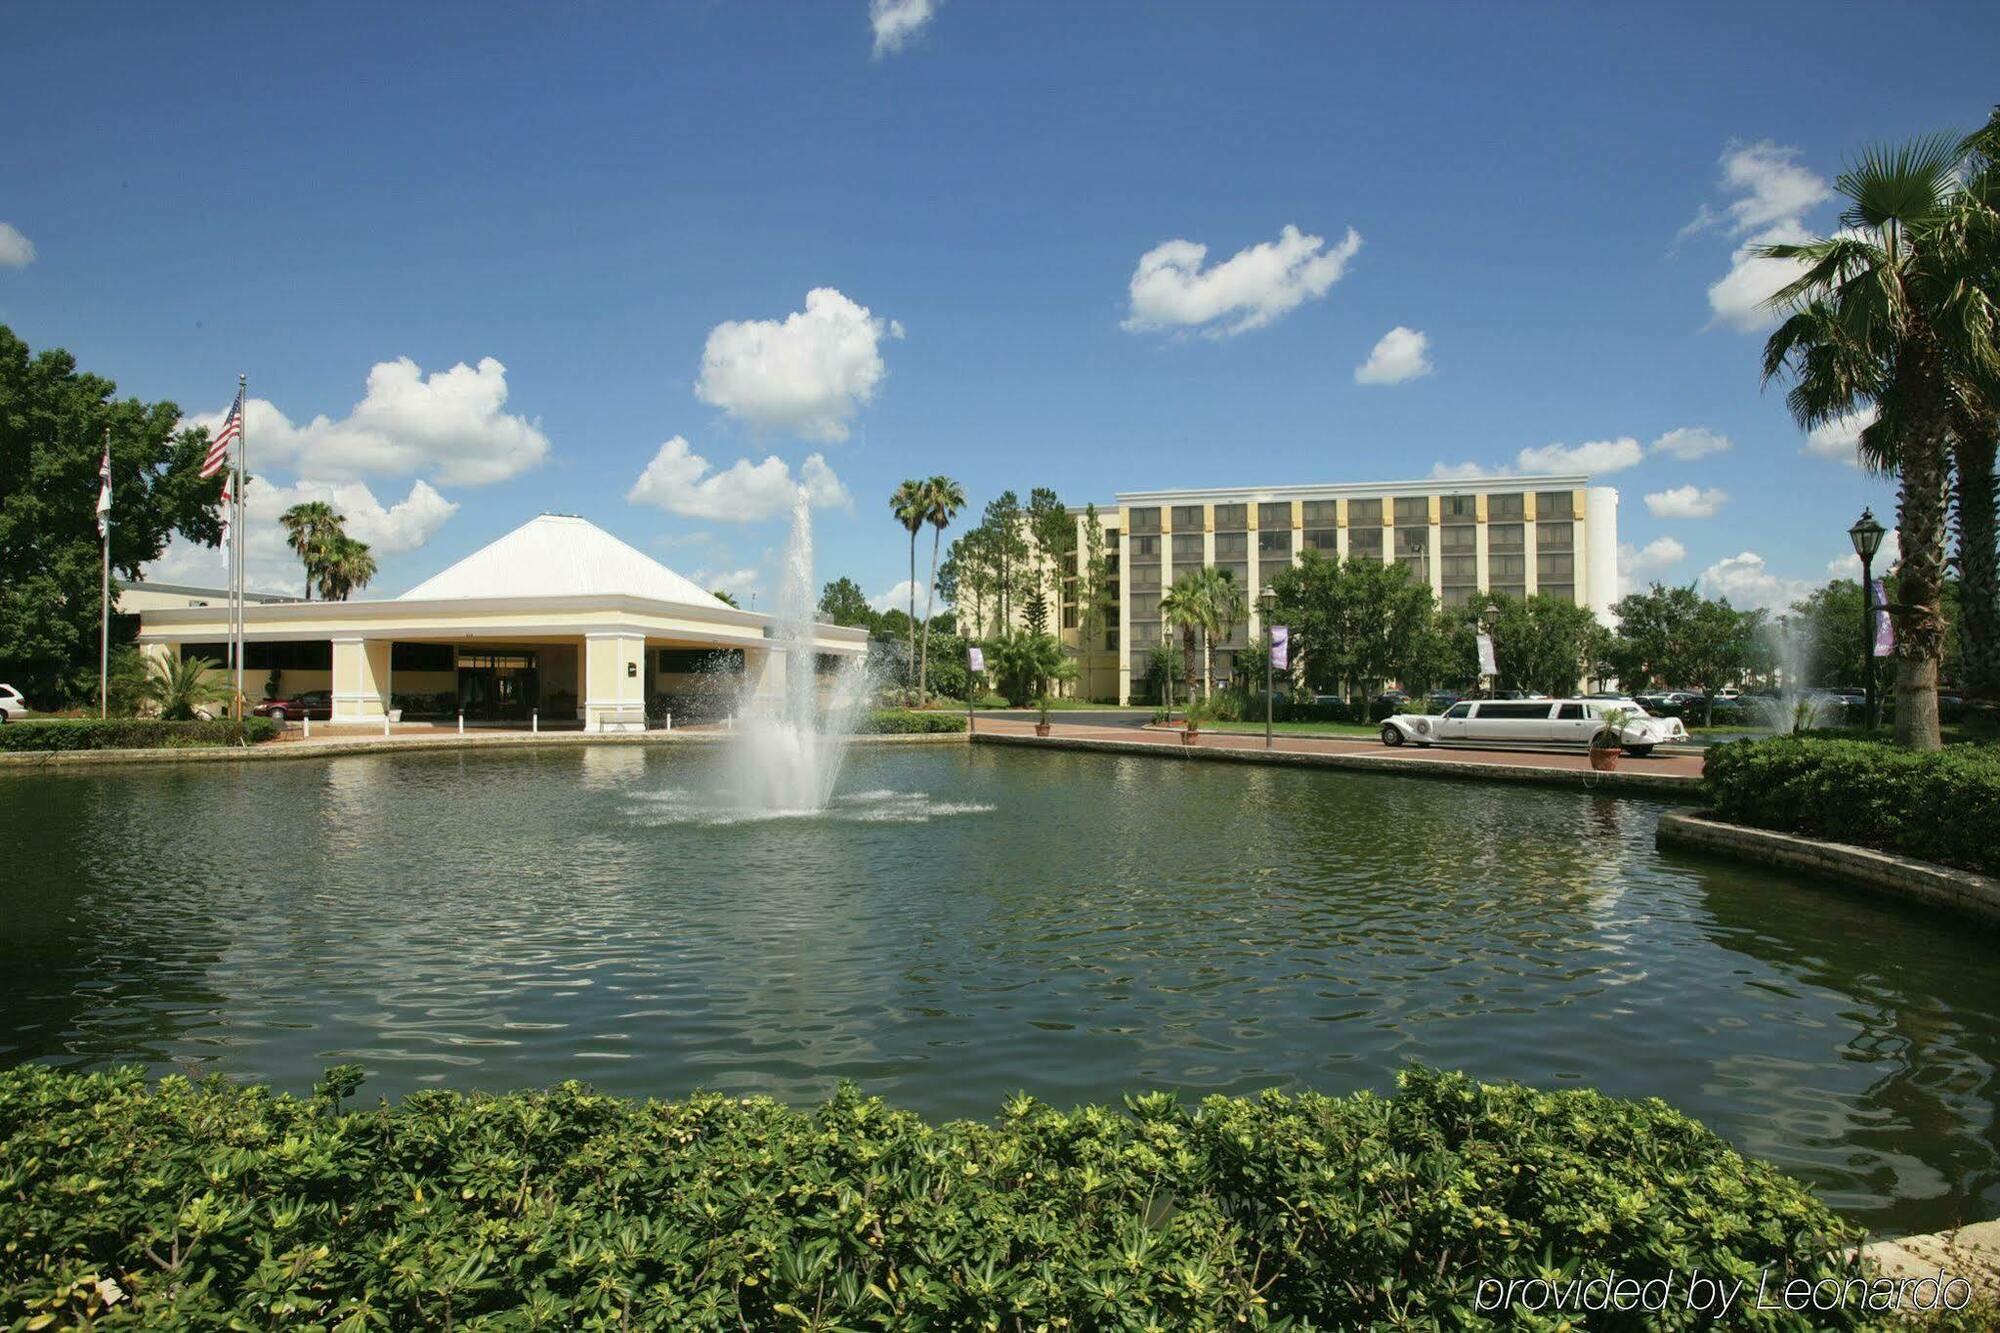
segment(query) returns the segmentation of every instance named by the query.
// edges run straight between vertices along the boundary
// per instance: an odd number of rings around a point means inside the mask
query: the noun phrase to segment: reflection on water
[[[698,1086],[811,1100],[845,1077],[930,1114],[988,1116],[1017,1088],[1059,1103],[1109,1099],[1143,1085],[1242,1093],[1271,1085],[1382,1089],[1405,1059],[1533,1082],[1666,1097],[1751,1150],[1810,1178],[1841,1208],[1882,1228],[1926,1229],[1999,1211],[2000,966],[1988,937],[1758,870],[1653,850],[1657,809],[1642,802],[1393,778],[950,748],[857,752],[824,815],[746,819],[717,796],[720,756],[704,748],[594,747],[541,752],[353,757],[318,763],[55,775],[0,781],[0,827],[22,830],[0,888],[0,1059],[212,1069],[302,1090],[327,1063],[362,1060],[375,1093],[433,1085],[512,1087],[578,1076],[617,1093],[676,1095]]]

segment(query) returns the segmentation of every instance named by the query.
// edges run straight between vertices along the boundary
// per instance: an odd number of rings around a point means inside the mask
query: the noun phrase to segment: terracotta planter
[[[1189,723],[1185,728],[1183,735],[1183,745],[1193,745],[1198,738],[1199,730],[1195,725]]]
[[[1591,768],[1597,771],[1616,771],[1620,752],[1619,748],[1592,746],[1589,750],[1589,757]]]
[[[1050,735],[1051,728],[1051,724],[1044,722],[1039,722],[1034,725],[1035,734],[1039,737],[1045,738]]]

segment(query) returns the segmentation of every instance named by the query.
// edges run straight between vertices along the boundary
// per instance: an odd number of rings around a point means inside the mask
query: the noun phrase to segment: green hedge
[[[966,728],[966,716],[961,712],[937,710],[887,709],[875,711],[864,716],[857,727],[858,732],[864,734],[963,734]]]
[[[678,1102],[618,1100],[577,1085],[500,1096],[427,1091],[371,1109],[335,1110],[360,1071],[336,1068],[310,1101],[213,1080],[148,1083],[137,1069],[82,1076],[29,1065],[0,1073],[0,1321],[75,1323],[115,1309],[143,1326],[1085,1329],[1488,1327],[1475,1308],[1479,1277],[1710,1274],[1773,1280],[1851,1276],[1835,1249],[1856,1237],[1804,1188],[1656,1100],[1629,1103],[1584,1090],[1545,1092],[1413,1068],[1395,1096],[1210,1098],[1191,1111],[1162,1093],[1065,1113],[1021,1096],[993,1123],[930,1123],[848,1090],[815,1109],[702,1093]],[[1748,1312],[1733,1327],[1838,1327],[1861,1312]],[[1589,1317],[1589,1327],[1688,1327],[1704,1322],[1672,1308],[1664,1316]]]
[[[1707,801],[1721,818],[1734,822],[1867,846],[1986,873],[2000,873],[2000,759],[2000,748],[1960,744],[1937,752],[1913,752],[1883,743],[1819,737],[1780,737],[1727,743],[1707,749],[1704,772]]]
[[[195,747],[234,743],[239,736],[238,724],[229,720],[173,722],[150,718],[36,719],[0,726],[0,751],[53,751]],[[241,724],[241,735],[252,743],[265,741],[279,733],[278,725],[266,718],[250,718]]]

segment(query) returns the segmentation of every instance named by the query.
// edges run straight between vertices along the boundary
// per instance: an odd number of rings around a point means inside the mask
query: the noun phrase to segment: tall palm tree
[[[966,504],[966,495],[961,485],[949,477],[938,475],[924,483],[927,503],[924,516],[933,528],[933,548],[929,578],[926,587],[926,611],[919,665],[919,705],[927,699],[927,671],[928,649],[937,579],[938,551],[942,532]]]
[[[1235,582],[1233,570],[1208,566],[1199,571],[1203,617],[1204,677],[1204,694],[1212,697],[1214,690],[1214,645],[1218,639],[1226,641],[1232,634],[1245,609],[1244,591]]]
[[[926,482],[916,479],[908,479],[899,484],[890,497],[889,504],[893,515],[905,529],[909,538],[909,625],[909,662],[912,667],[916,666],[917,654],[915,608],[915,544],[917,535],[926,521],[929,504]]]
[[[325,567],[344,533],[345,516],[338,514],[326,501],[306,501],[292,506],[279,516],[287,535],[288,543],[301,560],[306,576],[306,599],[310,599],[315,582],[320,581]]]
[[[1180,629],[1182,635],[1184,694],[1192,705],[1194,694],[1198,636],[1203,633],[1208,620],[1208,601],[1202,571],[1189,571],[1178,576],[1160,601],[1160,613],[1163,626]]]
[[[356,591],[366,586],[377,573],[377,563],[368,544],[340,534],[323,568],[320,585],[323,599],[345,601]]]
[[[1791,377],[1787,404],[1802,426],[1815,427],[1873,400],[1879,411],[1881,449],[1892,454],[1899,474],[1898,521],[1902,557],[1896,581],[1897,677],[1896,740],[1915,749],[1939,749],[1937,682],[1945,635],[1941,599],[1946,560],[1947,498],[1954,417],[1965,383],[1999,369],[1992,296],[1967,279],[1969,256],[1993,226],[1966,206],[1958,146],[1949,138],[1934,138],[1867,154],[1835,183],[1847,201],[1841,234],[1817,241],[1761,247],[1763,256],[1802,263],[1805,272],[1771,299],[1789,314],[1764,347],[1764,378]]]
[[[2000,545],[2000,523],[1996,523],[1996,443],[2000,441],[2000,392],[1975,382],[1971,387],[1976,391],[1955,422],[1953,517],[1956,525],[1960,582],[1959,638],[1965,686],[1984,697],[2000,699]],[[2000,207],[2000,108],[1995,108],[1986,124],[1963,140],[1967,204],[1990,214]],[[1973,278],[1991,297],[2000,292],[2000,248],[1989,244],[1975,253]]]

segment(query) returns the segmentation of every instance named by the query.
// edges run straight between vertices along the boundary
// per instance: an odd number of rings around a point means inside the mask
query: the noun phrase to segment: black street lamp
[[[1877,709],[1874,656],[1876,607],[1874,601],[1872,573],[1872,562],[1880,547],[1886,530],[1874,517],[1870,509],[1864,508],[1863,515],[1849,530],[1852,546],[1862,563],[1864,680],[1865,690],[1865,725],[1871,731],[1877,726]]]
[[[1267,750],[1273,749],[1273,706],[1272,701],[1274,640],[1272,621],[1276,600],[1275,590],[1266,584],[1259,592],[1258,605],[1263,623],[1266,643],[1266,728],[1265,737]]]

